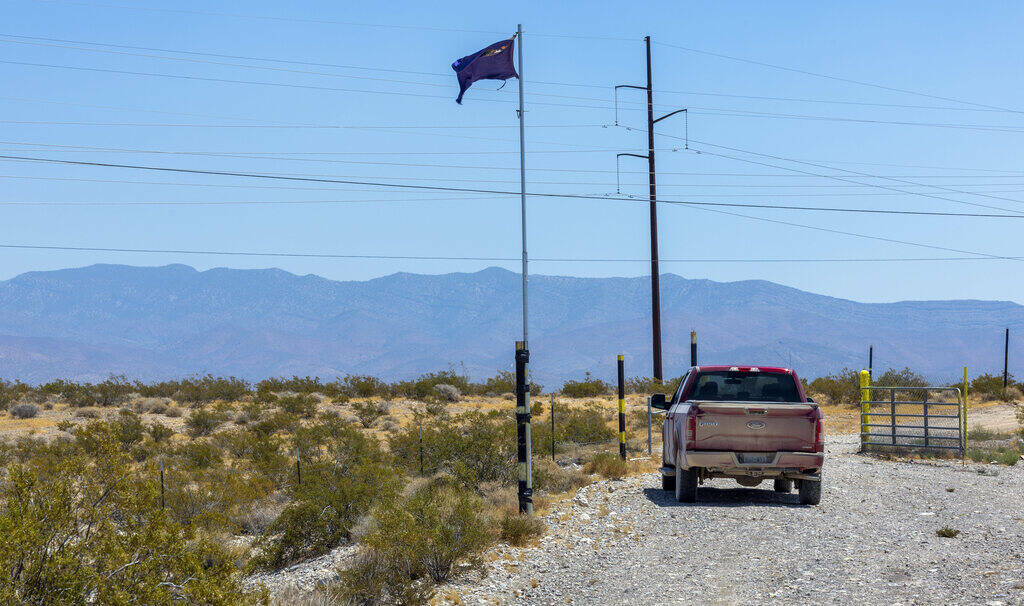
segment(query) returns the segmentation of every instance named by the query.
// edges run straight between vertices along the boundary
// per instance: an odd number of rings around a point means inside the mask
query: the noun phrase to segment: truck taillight
[[[686,450],[694,450],[696,446],[696,415],[691,408],[691,412],[687,414],[686,429]]]
[[[824,452],[824,421],[819,409],[816,419],[815,417],[815,429],[814,452]]]

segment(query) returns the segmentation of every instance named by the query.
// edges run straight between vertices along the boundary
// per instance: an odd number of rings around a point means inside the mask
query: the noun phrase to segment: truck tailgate
[[[696,416],[695,450],[710,450],[744,452],[806,451],[813,449],[816,436],[816,420],[814,413],[816,407],[802,403],[740,402],[722,402],[700,401],[694,403],[698,409]]]

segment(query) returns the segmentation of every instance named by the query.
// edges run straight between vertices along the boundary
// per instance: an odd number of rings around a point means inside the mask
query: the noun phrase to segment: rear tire
[[[693,468],[686,470],[680,469],[679,460],[677,456],[675,483],[675,494],[677,502],[690,503],[695,502],[697,497],[698,475],[697,470]]]
[[[773,488],[775,492],[784,493],[790,493],[793,488],[793,481],[789,479],[780,478],[774,480]]]
[[[662,484],[662,489],[665,491],[674,491],[675,487],[675,476],[669,476],[664,474],[661,476]]]
[[[819,505],[821,498],[821,480],[807,480],[805,479],[800,481],[799,492],[800,503],[807,505]]]

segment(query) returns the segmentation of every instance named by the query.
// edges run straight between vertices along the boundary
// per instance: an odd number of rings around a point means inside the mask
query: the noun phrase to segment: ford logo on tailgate
[[[745,424],[749,429],[756,430],[760,430],[765,429],[766,425],[764,421],[755,420],[754,421],[750,421]]]

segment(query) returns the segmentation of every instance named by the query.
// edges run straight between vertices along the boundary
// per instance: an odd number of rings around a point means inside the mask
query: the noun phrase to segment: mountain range
[[[94,265],[81,268],[26,273],[0,283],[0,377],[36,382],[57,378],[96,380],[115,373],[146,380],[209,373],[259,379],[266,376],[372,374],[392,381],[450,367],[478,379],[512,368],[514,342],[521,336],[521,276],[500,268],[439,275],[399,273],[366,281],[335,281],[312,275],[299,276],[279,269],[243,270],[221,268],[199,271],[184,265],[153,267]],[[937,380],[952,379],[965,364],[975,372],[1002,372],[1003,327],[1024,325],[1024,307],[1013,302],[972,300],[863,303],[815,294],[765,281],[718,282],[666,274],[661,277],[665,373],[675,377],[689,362],[689,330],[699,332],[699,362],[792,366],[805,378],[866,365],[868,345],[875,345],[875,366],[909,367]],[[614,376],[616,353],[626,354],[627,376],[652,375],[649,278],[585,278],[535,275],[530,278],[531,373],[539,383],[555,387],[586,372],[608,380]]]

